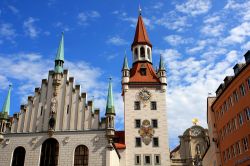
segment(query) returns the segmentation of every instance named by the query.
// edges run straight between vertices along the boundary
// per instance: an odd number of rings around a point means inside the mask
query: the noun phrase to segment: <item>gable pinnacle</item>
[[[110,76],[109,80],[110,78],[108,90],[107,102],[106,107],[106,111],[105,115],[110,114],[114,114],[115,116],[115,112],[114,103],[112,89],[112,79]]]
[[[125,53],[123,65],[123,70],[126,70],[124,69],[129,70],[127,58],[126,51],[125,49]]]
[[[165,70],[165,68],[164,63],[162,59],[162,55],[160,55],[159,69],[160,70]]]
[[[57,53],[55,60],[55,67],[54,71],[57,73],[63,73],[63,69],[64,57],[64,33],[62,32],[61,40],[58,48]]]
[[[3,106],[2,111],[1,113],[6,115],[7,117],[9,115],[10,109],[10,99],[12,87],[12,85],[9,85],[9,88],[7,96],[5,102]]]

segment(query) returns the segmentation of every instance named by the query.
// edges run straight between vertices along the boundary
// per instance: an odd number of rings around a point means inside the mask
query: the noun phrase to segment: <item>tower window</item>
[[[138,48],[135,48],[134,53],[134,57],[136,61],[138,58]]]
[[[147,48],[147,53],[149,61],[151,59],[150,52],[150,48]]]
[[[140,101],[135,101],[134,104],[134,110],[140,110]]]
[[[141,126],[141,120],[140,119],[136,119],[135,122],[135,128],[140,128]]]
[[[246,137],[242,139],[243,147],[244,151],[247,151],[248,149],[248,138]]]
[[[158,128],[158,123],[157,119],[153,119],[152,122],[152,127],[154,128]]]
[[[157,110],[157,105],[156,101],[151,101],[151,110]]]
[[[142,76],[146,76],[146,68],[140,68],[140,72]]]
[[[158,154],[157,153],[154,157],[155,166],[156,165],[160,165],[161,164],[160,159],[160,155]]]
[[[141,138],[140,137],[136,137],[135,140],[135,146],[137,147],[141,147]]]
[[[151,155],[144,155],[144,165],[151,165]]]
[[[141,165],[141,155],[136,154],[135,157],[135,165]]]
[[[145,58],[145,51],[144,47],[140,47],[140,52],[141,58]]]
[[[237,154],[241,154],[241,151],[240,142],[239,140],[236,144],[236,152]]]
[[[154,137],[153,140],[153,147],[159,147],[159,138],[158,137]]]

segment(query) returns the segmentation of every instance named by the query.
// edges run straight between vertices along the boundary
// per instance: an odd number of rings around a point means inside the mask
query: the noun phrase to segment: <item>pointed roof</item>
[[[152,46],[152,45],[147,34],[146,28],[145,28],[143,20],[141,15],[140,13],[138,19],[135,33],[134,40],[131,47],[135,46],[133,45],[142,44],[146,44],[150,46],[151,48]]]
[[[4,104],[2,108],[2,112],[0,113],[5,114],[9,115],[10,107],[10,99],[12,86],[10,85],[9,84],[9,88],[7,96]]]
[[[162,59],[162,55],[160,55],[159,69],[160,70],[165,70],[165,68],[164,63]]]
[[[126,52],[125,53],[123,65],[123,69],[121,70],[126,70],[124,69],[129,70],[128,63],[127,59]]]
[[[114,102],[113,98],[112,87],[112,78],[110,78],[108,90],[107,102],[106,107],[106,114],[104,115],[111,114],[115,114]]]
[[[62,31],[62,35],[60,43],[58,48],[57,53],[55,60],[59,60],[64,61],[64,34]]]

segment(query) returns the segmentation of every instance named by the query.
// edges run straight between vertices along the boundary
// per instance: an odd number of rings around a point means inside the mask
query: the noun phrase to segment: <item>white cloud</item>
[[[71,30],[71,28],[69,28],[69,26],[59,21],[60,22],[57,22],[53,25],[57,28],[59,28],[64,32],[66,32]]]
[[[40,33],[38,29],[34,24],[37,20],[38,22],[38,19],[31,17],[28,18],[28,19],[24,21],[23,26],[24,30],[27,36],[28,35],[30,38],[34,38],[38,37],[39,32]]]
[[[250,19],[250,10],[249,12],[250,5],[250,1],[245,1],[241,3],[238,3],[238,1],[232,0],[228,0],[228,1],[224,8],[227,11],[232,12],[233,10],[237,13],[234,14],[239,17],[236,18],[239,18],[240,17],[239,21],[249,21]]]
[[[170,45],[175,46],[183,44],[185,44],[189,43],[193,40],[189,38],[190,39],[186,39],[179,35],[168,35],[170,36],[166,36],[165,35],[164,40],[170,44]]]
[[[191,25],[187,23],[187,17],[184,16],[180,16],[176,14],[176,13],[172,11],[173,12],[165,13],[164,13],[162,17],[155,20],[156,24],[160,25],[172,30],[183,31],[185,27],[186,28],[191,26]]]
[[[206,23],[215,23],[219,21],[220,21],[220,16],[213,16],[209,17],[202,22]]]
[[[245,41],[246,37],[249,37],[250,35],[250,23],[248,22],[243,22],[243,23],[231,29],[229,33],[231,34],[229,36],[225,38],[223,42],[226,44],[244,43],[243,42]]]
[[[107,41],[108,44],[112,44],[118,46],[125,45],[129,43],[123,39],[119,36],[112,36],[114,37],[110,37]]]
[[[249,41],[242,46],[240,47],[245,50],[250,50],[250,41]]]
[[[14,37],[16,37],[16,33],[14,28],[13,28],[12,24],[5,23],[1,23],[3,24],[0,24],[0,35],[1,37],[9,40],[13,40]]]
[[[212,24],[209,24],[205,25],[203,28],[202,26],[201,32],[206,35],[209,36],[216,36],[214,37],[220,36],[224,29],[224,25],[222,24],[210,25]]]
[[[12,12],[15,14],[18,14],[19,12],[19,11],[15,6],[9,5],[8,7],[11,11]]]
[[[88,12],[80,12],[77,17],[78,19],[78,23],[81,25],[87,25],[89,20],[92,20],[97,18],[100,17],[100,13],[96,11],[90,11]]]
[[[225,57],[216,62],[208,62],[205,58],[203,59],[191,57],[184,58],[183,56],[176,59],[174,55],[178,54],[178,50],[158,50],[158,52],[161,52],[166,63],[167,70],[168,76],[168,96],[167,100],[168,110],[168,126],[174,126],[179,125],[176,127],[169,127],[169,131],[171,144],[171,148],[172,148],[179,143],[173,140],[178,138],[178,135],[180,135],[188,128],[192,125],[192,119],[197,117],[200,121],[200,125],[207,128],[206,119],[206,101],[209,92],[213,94],[219,85],[227,75],[232,75],[233,71],[232,67],[233,67],[235,63],[241,59],[239,56],[237,51],[233,50],[227,53]]]
[[[207,13],[211,7],[211,1],[209,0],[188,0],[188,1],[182,4],[180,4],[176,5],[176,9],[181,12],[183,13],[190,14],[190,15],[195,16],[201,14]]]

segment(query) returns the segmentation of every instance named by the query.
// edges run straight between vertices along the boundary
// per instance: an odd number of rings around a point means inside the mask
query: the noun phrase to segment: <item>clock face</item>
[[[191,135],[194,136],[198,136],[201,132],[201,130],[197,128],[192,128],[191,131]]]
[[[151,93],[146,89],[142,89],[138,94],[139,99],[144,102],[148,101],[151,97]]]

